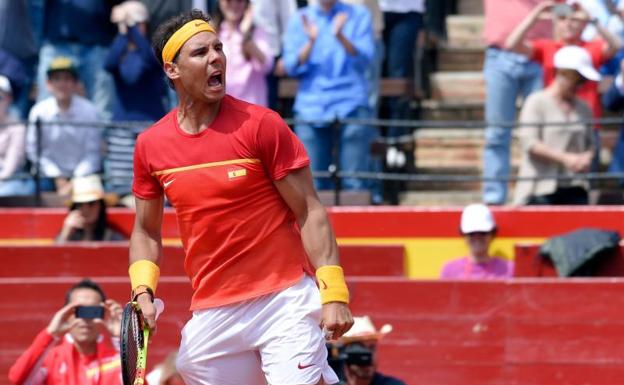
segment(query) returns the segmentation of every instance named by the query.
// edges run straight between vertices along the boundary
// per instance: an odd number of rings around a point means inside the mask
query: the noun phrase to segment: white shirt
[[[290,18],[297,10],[296,0],[252,0],[254,19],[255,24],[261,27],[268,36],[268,40],[272,49],[272,54],[275,58],[281,54],[282,46],[282,40]]]
[[[102,129],[79,125],[69,125],[52,123],[48,124],[43,123],[41,133],[41,147],[40,170],[45,178],[82,176],[92,174],[99,171],[101,167]],[[35,163],[37,156],[37,149],[36,130],[34,122],[39,118],[44,122],[66,121],[81,122],[98,122],[98,116],[95,106],[85,98],[74,95],[68,111],[61,111],[54,97],[49,97],[34,105],[30,112],[29,117],[30,124],[28,129],[26,149],[28,158]]]
[[[425,0],[379,0],[380,9],[384,12],[389,12],[400,13],[415,12],[424,13],[426,8]]]

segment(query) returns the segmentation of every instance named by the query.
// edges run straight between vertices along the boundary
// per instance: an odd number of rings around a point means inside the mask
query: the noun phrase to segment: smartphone
[[[100,306],[77,306],[75,309],[75,316],[78,318],[89,319],[93,319],[97,318],[102,319],[104,318],[104,307]]]

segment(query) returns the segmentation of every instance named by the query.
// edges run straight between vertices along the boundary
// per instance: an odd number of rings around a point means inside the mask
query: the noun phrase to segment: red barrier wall
[[[382,371],[405,379],[408,384],[464,385],[503,384],[542,385],[546,384],[589,385],[621,384],[624,373],[624,335],[621,331],[624,323],[624,280],[576,280],[526,279],[504,282],[469,282],[413,281],[397,278],[361,278],[349,279],[354,314],[369,314],[378,326],[388,322],[394,326],[394,331],[385,337],[379,348],[380,367]],[[5,385],[8,367],[37,332],[46,325],[54,311],[61,306],[63,293],[71,283],[62,278],[46,279],[17,279],[1,278],[0,286],[0,384]],[[166,277],[159,287],[159,295],[166,300],[166,310],[159,324],[158,334],[150,348],[150,364],[156,363],[177,345],[180,328],[189,317],[187,310],[190,292],[188,284],[174,277]],[[113,277],[99,279],[111,297],[122,298],[127,297],[127,283]]]
[[[342,238],[347,237],[370,237],[374,238],[393,237],[457,237],[461,208],[417,208],[395,207],[348,207],[328,209],[337,236]],[[573,230],[582,226],[618,231],[624,235],[624,206],[584,206],[582,207],[534,207],[512,208],[496,207],[492,208],[499,230],[499,237],[545,237]],[[15,238],[53,238],[60,229],[66,210],[60,209],[0,209],[0,239]],[[114,208],[110,210],[110,220],[123,232],[129,235],[134,220],[133,213],[130,209]],[[177,226],[173,210],[167,209],[164,217],[163,238],[178,238]]]
[[[84,243],[63,245],[29,246],[0,246],[0,262],[3,267],[0,271],[0,277],[10,278],[15,277],[89,277],[116,276],[125,277],[127,273],[128,255],[128,246],[124,243],[114,243]],[[404,249],[402,245],[359,246],[354,245],[339,245],[339,251],[342,265],[347,276],[404,276]],[[162,249],[164,257],[161,266],[161,276],[186,276],[183,266],[184,253],[182,247],[166,246]]]
[[[540,245],[534,244],[517,244],[515,248],[514,273],[514,277],[557,277],[558,275],[555,267],[550,259],[542,257],[539,253]],[[595,269],[594,276],[599,277],[624,277],[624,246],[621,246],[612,253],[601,258],[599,262],[594,265]]]

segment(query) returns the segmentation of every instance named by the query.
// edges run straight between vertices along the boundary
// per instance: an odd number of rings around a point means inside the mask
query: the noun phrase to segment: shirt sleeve
[[[45,379],[46,371],[43,365],[44,358],[56,341],[54,337],[45,330],[42,330],[35,338],[29,347],[18,359],[11,367],[9,371],[9,379],[11,383],[19,385],[24,384],[27,379],[33,379],[32,384],[43,384]]]
[[[541,64],[544,64],[546,44],[549,42],[545,39],[535,39],[531,41],[532,52],[531,50],[531,60],[535,61]]]
[[[282,56],[285,69],[288,75],[294,77],[300,76],[306,73],[310,67],[309,61],[302,64],[299,63],[299,53],[308,40],[308,38],[303,28],[302,18],[304,14],[302,11],[298,11],[290,20],[283,41],[283,54]]]
[[[520,113],[519,121],[522,125],[518,128],[517,133],[521,147],[523,152],[528,152],[535,143],[541,140],[540,129],[537,124],[528,125],[524,125],[530,123],[535,123],[543,120],[543,118],[539,108],[539,101],[537,98],[529,96],[523,106]]]
[[[268,112],[263,117],[260,123],[257,134],[257,142],[259,157],[265,169],[270,176],[272,180],[278,180],[284,178],[290,171],[302,168],[308,166],[310,161],[304,146],[277,113],[273,112]]]
[[[157,179],[152,175],[146,158],[144,144],[144,139],[142,135],[139,135],[136,142],[134,156],[134,167],[133,188],[133,192],[138,198],[147,200],[159,198],[163,195],[163,190]]]

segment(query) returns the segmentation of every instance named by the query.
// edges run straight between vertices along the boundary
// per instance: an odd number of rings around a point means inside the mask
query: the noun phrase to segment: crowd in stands
[[[178,103],[150,46],[150,36],[159,24],[171,16],[194,7],[209,11],[228,58],[226,92],[242,100],[290,112],[278,99],[279,79],[296,78],[298,86],[292,110],[295,121],[293,128],[309,152],[313,171],[329,171],[332,165],[344,172],[404,171],[407,156],[400,147],[390,144],[383,155],[371,152],[371,145],[382,136],[393,138],[410,134],[411,128],[366,126],[365,121],[374,118],[406,119],[410,117],[410,95],[380,99],[380,78],[402,78],[416,83],[421,64],[416,53],[425,30],[444,5],[434,1],[344,0],[275,1],[255,0],[115,1],[83,0],[0,0],[0,20],[6,27],[0,31],[0,131],[1,145],[0,196],[31,195],[35,191],[56,191],[59,195],[70,196],[70,179],[96,173],[102,175],[106,191],[131,198],[132,156],[137,135]],[[588,51],[592,66],[603,75],[599,82],[582,76],[582,81],[574,91],[580,103],[587,102],[592,115],[573,115],[579,118],[601,118],[603,107],[620,111],[624,105],[624,87],[621,75],[624,2],[593,0],[544,1],[538,0],[516,0],[509,2],[484,0],[485,82],[485,146],[483,154],[483,202],[487,204],[543,204],[546,200],[509,199],[507,178],[511,176],[510,149],[518,101],[555,83],[558,72],[554,59],[560,49],[573,45]],[[600,125],[592,125],[591,165],[572,170],[563,162],[555,162],[549,170],[556,183],[533,183],[543,187],[529,195],[554,194],[566,174],[599,170]],[[384,185],[372,179],[349,177],[341,179],[341,189],[369,192],[373,204],[384,203]],[[613,150],[612,172],[624,171],[624,131]],[[317,189],[333,189],[334,180],[319,177],[315,181]],[[522,146],[527,164],[537,161],[532,145]],[[345,124],[336,133],[332,121],[354,118],[357,123]],[[573,121],[572,117],[564,107],[561,114],[545,120]],[[38,186],[26,177],[36,171],[40,177]],[[525,113],[520,121],[538,117]],[[28,119],[27,128],[18,121]],[[562,147],[563,152],[580,152]]]
[[[334,159],[333,148],[339,148],[339,168],[344,171],[380,171],[380,161],[371,157],[371,142],[380,135],[379,128],[360,124],[347,125],[338,136],[328,123],[337,118],[374,118],[379,112],[378,83],[382,76],[407,78],[414,75],[414,50],[419,32],[425,11],[425,0],[395,1],[339,1],[333,0],[303,1],[237,1],[215,0],[171,2],[151,0],[138,1],[58,0],[2,0],[0,4],[0,13],[9,26],[20,20],[19,30],[25,32],[12,37],[0,30],[0,54],[8,58],[0,67],[0,75],[4,76],[2,94],[11,106],[1,115],[8,136],[15,138],[8,147],[24,147],[17,156],[6,151],[7,172],[3,172],[3,184],[14,186],[1,191],[3,196],[30,195],[35,191],[54,191],[63,196],[70,196],[71,178],[97,173],[103,175],[106,190],[122,197],[131,195],[132,155],[136,136],[152,122],[157,121],[177,102],[150,47],[150,36],[162,21],[185,10],[199,8],[209,12],[227,55],[227,93],[242,100],[278,109],[278,78],[291,77],[299,81],[293,110],[294,116],[302,122],[293,128],[308,148],[314,171],[326,171]],[[367,179],[347,178],[342,183],[342,189],[372,191],[373,202],[382,203],[381,187]],[[406,117],[407,97],[389,100],[389,118]],[[40,176],[38,186],[18,176],[35,172]],[[315,180],[318,188],[331,188],[328,179]],[[397,135],[401,133],[391,128],[388,134]],[[28,119],[27,127],[16,122]],[[4,181],[10,176],[19,181]]]

